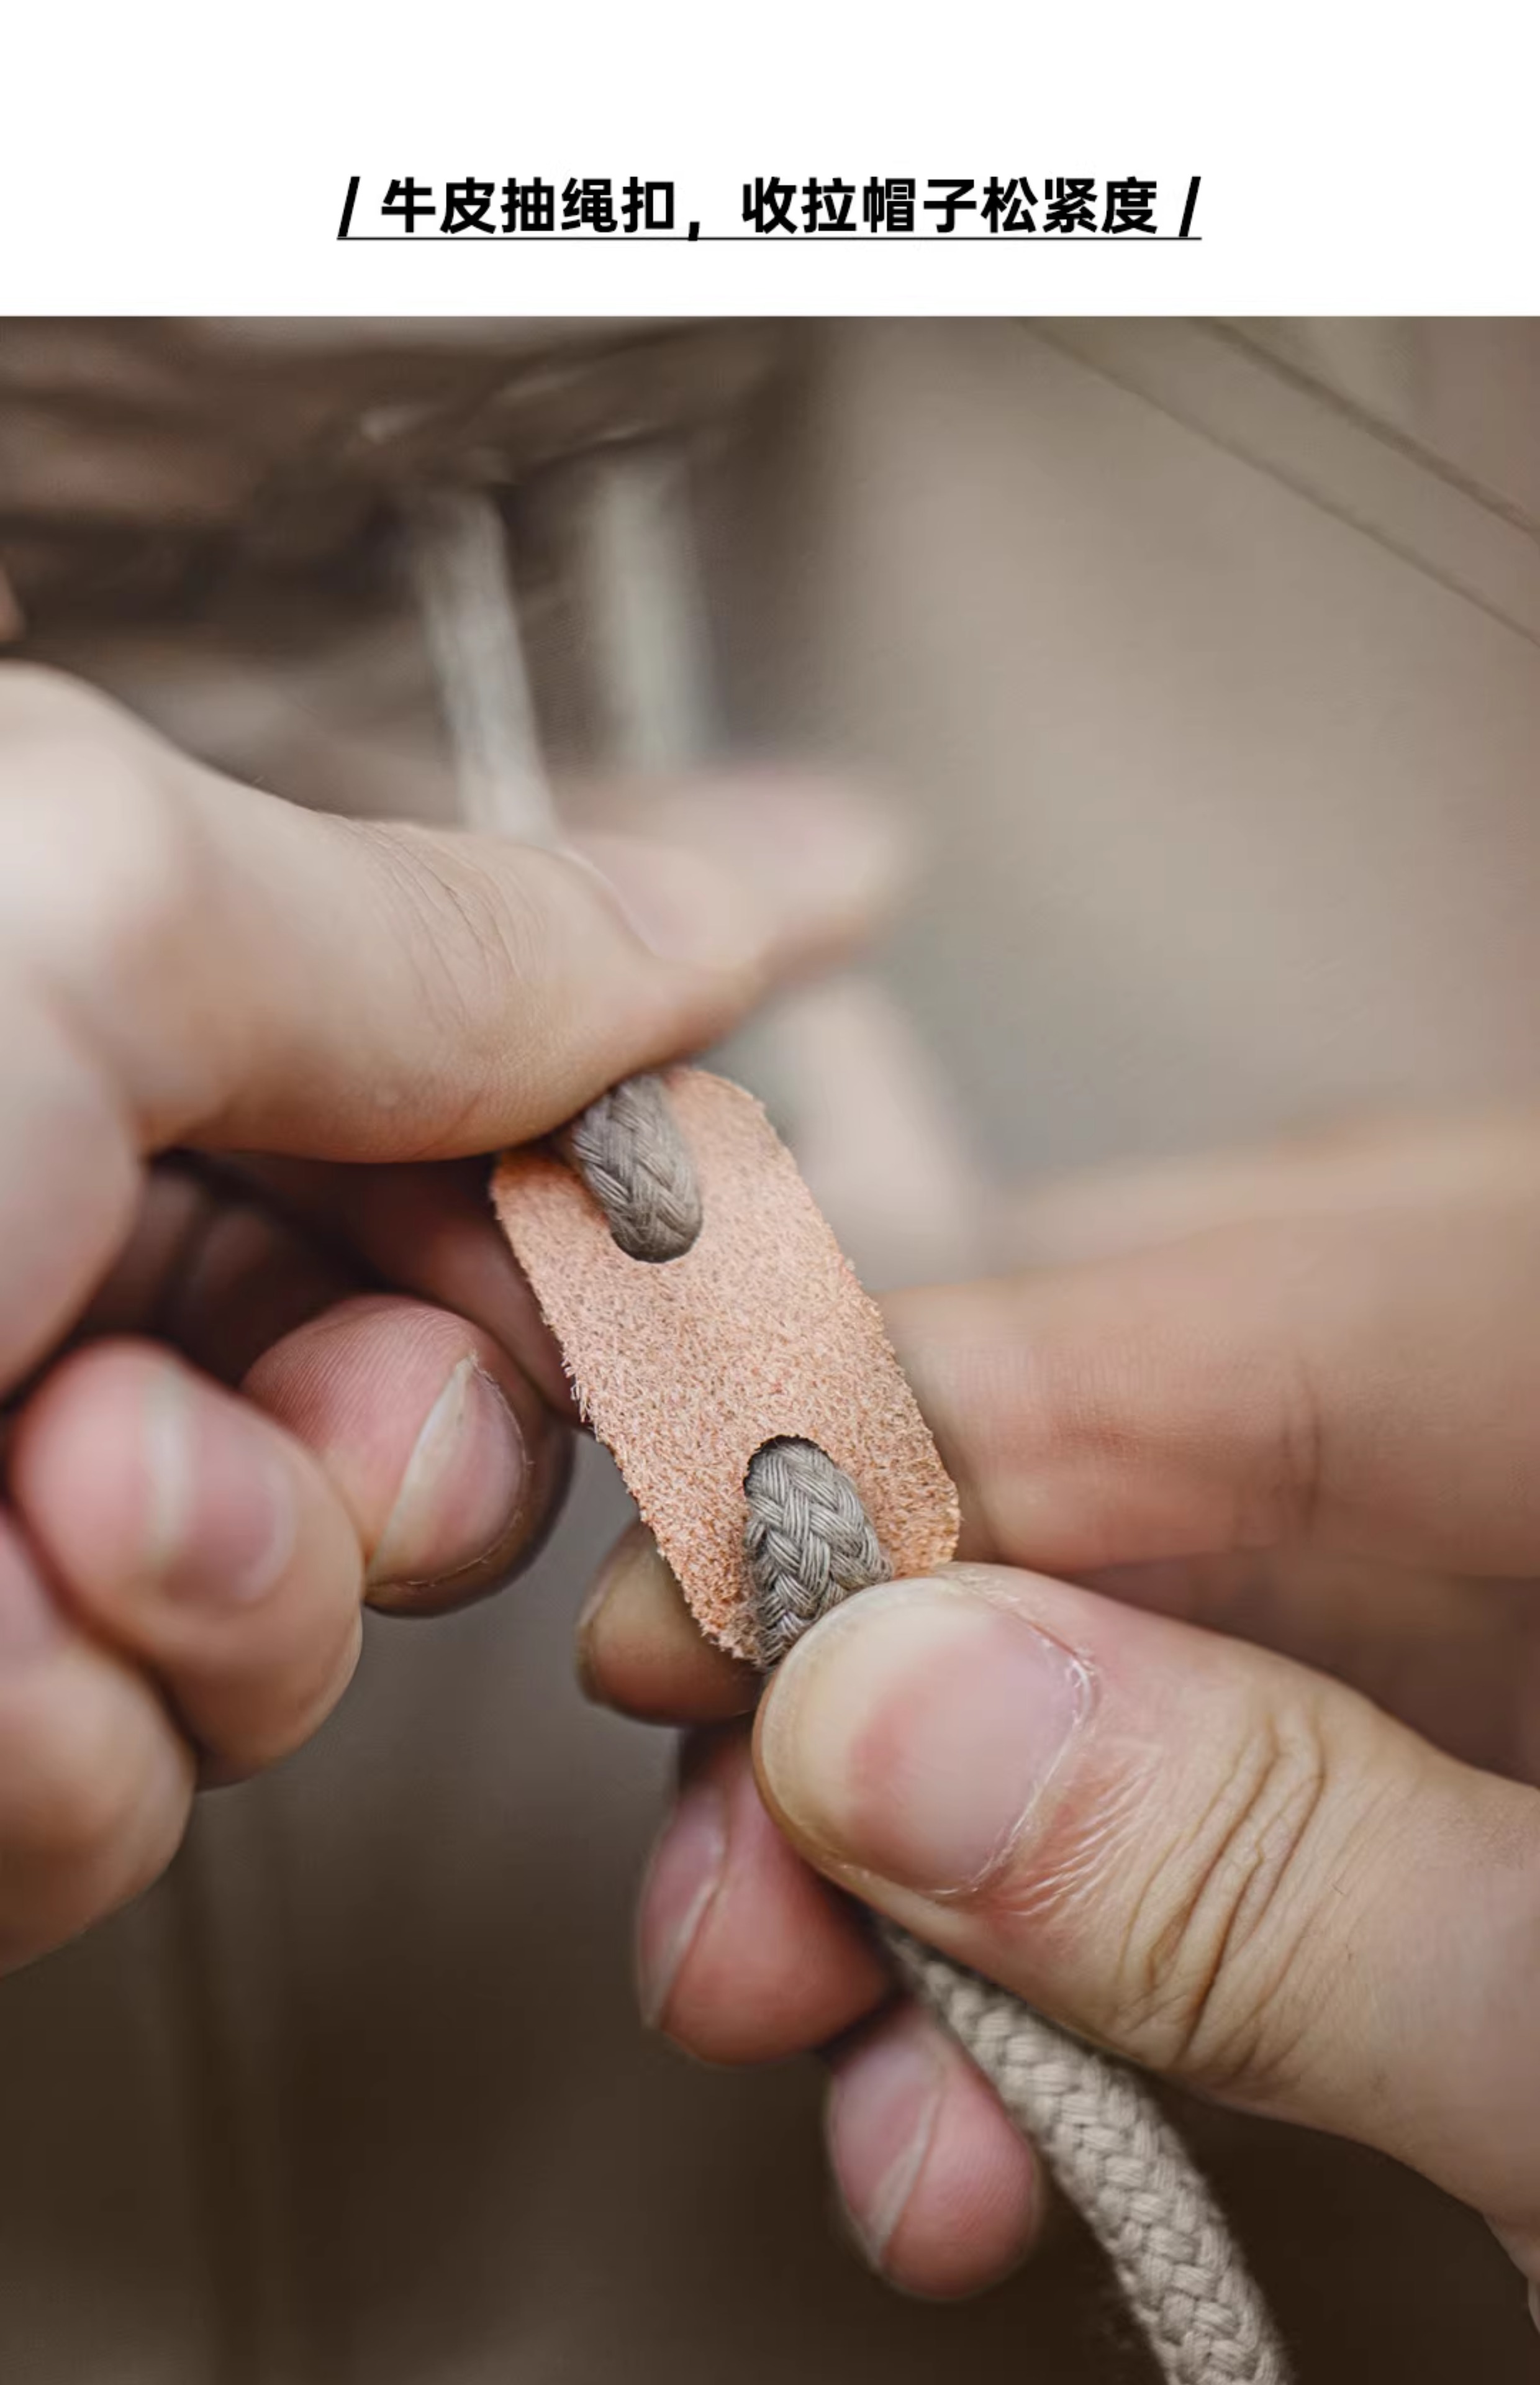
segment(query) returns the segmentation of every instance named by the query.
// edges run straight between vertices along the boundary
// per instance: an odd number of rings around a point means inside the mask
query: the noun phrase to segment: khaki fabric
[[[931,843],[920,897],[876,968],[945,1085],[963,1155],[939,1185],[1011,1188],[1064,1168],[1268,1135],[1379,1105],[1531,1097],[1539,1069],[1540,956],[1532,894],[1540,863],[1540,462],[1531,437],[1540,337],[1531,326],[875,323],[777,330],[776,368],[711,461],[704,519],[725,703],[743,743],[830,753],[881,775]],[[830,2223],[812,2067],[738,2078],[700,2072],[640,2034],[628,1991],[629,1899],[661,1804],[668,1749],[580,1704],[567,1659],[575,1602],[626,1505],[596,1455],[541,1564],[499,1603],[430,1628],[372,1623],[359,1682],[317,1745],[274,1778],[207,1800],[173,1875],[132,1913],[0,1989],[0,2375],[42,2385],[656,2385],[730,2373],[739,2385],[1037,2378],[1074,2385],[1147,2375],[1071,2226],[1008,2289],[962,2311],[902,2304],[865,2277]],[[32,649],[89,669],[202,751],[309,801],[441,811],[447,788],[429,692],[372,573],[350,582],[330,554],[267,582],[243,528],[201,582],[170,567],[155,588],[54,568],[86,500],[48,526],[10,496]],[[1191,2109],[1184,2111],[1313,2385],[1517,2381],[1535,2359],[1521,2289],[1478,2220],[1356,2148]],[[873,1273],[894,1272],[899,1247],[858,1168],[831,1145],[824,1196]],[[93,329],[80,374],[101,438],[118,436],[117,336]],[[373,395],[424,370],[413,333],[380,328],[370,347]],[[170,431],[156,447],[173,481],[185,452]]]

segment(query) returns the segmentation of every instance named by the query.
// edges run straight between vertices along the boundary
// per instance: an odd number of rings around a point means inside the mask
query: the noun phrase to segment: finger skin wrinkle
[[[551,1105],[553,1005],[565,993],[560,1026],[563,1060],[591,1093],[599,1090],[610,1070],[578,987],[562,986],[556,965],[563,909],[560,865],[535,850],[521,851],[519,871],[493,872],[467,847],[451,852],[440,839],[394,824],[334,819],[327,824],[366,857],[403,920],[397,959],[410,969],[442,1061],[393,1105],[432,1119],[431,1129],[417,1144],[392,1139],[392,1157],[404,1162],[431,1162],[464,1153],[488,1140],[473,1124],[492,1108],[520,1124],[521,1139],[558,1124],[568,1104]],[[568,943],[581,943],[584,921],[565,920]]]
[[[466,1122],[485,1105],[484,1072],[473,1057],[473,1043],[485,1041],[485,1016],[455,990],[464,984],[460,954],[465,947],[477,968],[478,988],[492,973],[486,964],[486,942],[467,935],[464,905],[452,901],[442,862],[426,843],[420,850],[411,844],[409,831],[369,821],[320,816],[323,830],[365,860],[402,922],[393,965],[410,973],[421,1014],[432,1022],[441,1061],[420,1070],[421,1083],[392,1086],[389,1108],[426,1114],[433,1127],[419,1143],[392,1142],[392,1156],[406,1163],[430,1161],[454,1147]],[[506,987],[498,983],[499,1013],[505,1018],[510,1038],[515,1033],[515,1007]],[[506,1050],[486,1055],[486,1065],[500,1077],[506,1068]]]
[[[1301,1352],[1295,1356],[1279,1395],[1279,1419],[1275,1440],[1277,1477],[1264,1491],[1260,1518],[1245,1523],[1234,1541],[1236,1547],[1254,1548],[1280,1545],[1308,1545],[1315,1539],[1324,1501],[1325,1438],[1323,1405],[1309,1357]]]
[[[1144,2061],[1218,2092],[1255,2092],[1261,2068],[1274,2069],[1281,2056],[1278,2008],[1285,1981],[1290,2004],[1309,2002],[1308,1926],[1323,1880],[1316,1835],[1331,1777],[1328,1750],[1307,1717],[1285,1724],[1261,1719],[1228,1766],[1212,1758],[1216,1787],[1208,1805],[1158,1855],[1130,1903],[1112,1971],[1111,2006],[1116,2037]]]
[[[1113,1740],[1105,1735],[1093,1779],[1074,1785],[1074,1813],[1053,1817],[1044,1841],[1017,1878],[1005,1876],[993,1894],[987,1884],[983,1901],[1019,1936],[1033,1942],[1039,1959],[1071,1955],[1114,1883],[1132,1864],[1139,1841],[1149,1830],[1149,1817],[1162,1798],[1163,1750],[1149,1741]]]
[[[386,883],[391,903],[403,915],[407,950],[424,1003],[440,1014],[446,1039],[456,1044],[486,1030],[486,1021],[512,1006],[511,998],[535,982],[539,938],[528,896],[518,880],[495,881],[467,855],[452,857],[443,844],[427,836],[416,838],[408,827],[354,820],[336,820],[333,827],[361,852]],[[452,946],[453,965],[441,969],[427,957]]]
[[[479,1081],[489,1070],[515,1089],[534,1081],[535,1070],[520,1059],[527,1031],[522,1023],[538,1005],[550,973],[549,938],[532,879],[549,874],[543,855],[522,854],[523,872],[493,876],[470,851],[451,851],[441,841],[393,824],[338,820],[334,824],[369,861],[403,918],[402,954],[411,968],[426,1014],[432,1019],[457,1073],[468,1073],[473,1089],[461,1116],[439,1130],[447,1143],[480,1095]]]

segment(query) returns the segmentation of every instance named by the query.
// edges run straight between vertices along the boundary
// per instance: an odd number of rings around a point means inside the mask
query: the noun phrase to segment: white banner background
[[[0,312],[584,314],[670,312],[1348,313],[1531,312],[1540,291],[1534,189],[1537,12],[1515,0],[1480,0],[1422,18],[1378,0],[1298,0],[1285,10],[1196,0],[1180,8],[1112,0],[1067,8],[798,0],[520,8],[275,0],[223,10],[182,0],[16,9],[6,30],[0,172]],[[351,174],[377,202],[390,178],[669,177],[704,229],[737,231],[745,179],[889,175],[1155,177],[1168,215],[1194,172],[1204,177],[1193,242],[785,237],[674,245],[597,239],[337,242],[337,227]]]

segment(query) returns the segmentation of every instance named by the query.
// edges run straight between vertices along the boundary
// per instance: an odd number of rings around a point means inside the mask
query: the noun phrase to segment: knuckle
[[[86,683],[61,670],[31,661],[6,661],[0,668],[0,734],[8,739],[50,735],[62,729],[68,734],[79,722],[94,722],[115,716],[110,701]]]
[[[1110,2034],[1138,2060],[1216,2092],[1239,2092],[1286,2065],[1307,2009],[1310,1935],[1321,1887],[1323,1817],[1334,1793],[1332,1754],[1326,1736],[1309,1713],[1258,1717],[1228,1763],[1205,1753],[1212,1791],[1197,1811],[1183,1809],[1178,1831],[1160,1834],[1133,1866],[1125,1886],[1108,1991]]]
[[[163,964],[166,941],[196,910],[205,869],[195,805],[155,743],[105,700],[65,682],[63,690],[5,699],[0,706],[0,830],[7,938],[40,962],[48,980],[89,967],[98,982],[105,969],[116,984],[136,980],[149,963]]]
[[[51,807],[91,798],[93,789],[104,783],[127,801],[145,773],[146,757],[154,752],[154,741],[132,718],[94,689],[64,675],[33,666],[7,665],[0,668],[0,783],[8,797],[46,796]]]

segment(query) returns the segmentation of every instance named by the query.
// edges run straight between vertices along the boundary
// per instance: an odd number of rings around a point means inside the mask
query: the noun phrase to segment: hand
[[[361,1602],[419,1610],[478,1594],[528,1559],[561,1494],[571,1419],[561,1366],[487,1208],[481,1154],[552,1129],[615,1079],[714,1038],[781,975],[852,939],[882,894],[888,855],[873,821],[828,791],[767,782],[662,803],[664,843],[606,833],[569,854],[316,816],[217,778],[80,686],[17,666],[0,667],[0,1363],[6,1475],[0,1511],[0,1968],[56,1944],[137,1891],[167,1863],[184,1828],[194,1782],[240,1776],[298,1746],[341,1695],[359,1652]]]
[[[943,2294],[987,2283],[1028,2247],[1043,2205],[1038,2174],[981,2082],[915,2012],[893,2002],[837,1887],[847,1889],[1093,2039],[1223,2102],[1355,2137],[1403,2159],[1485,2215],[1533,2285],[1540,2272],[1540,1126],[1526,1118],[1462,1134],[1422,1133],[1104,1192],[1096,1230],[1104,1255],[1062,1270],[891,1300],[888,1325],[963,1492],[963,1560],[939,1579],[868,1591],[817,1626],[779,1671],[749,1733],[752,1680],[700,1642],[660,1561],[633,1535],[601,1580],[583,1626],[584,1667],[593,1691],[629,1711],[700,1724],[641,1907],[640,1975],[652,2016],[679,2042],[715,2060],[763,2060],[837,2041],[829,2136],[841,2192],[876,2265],[906,2287]]]

